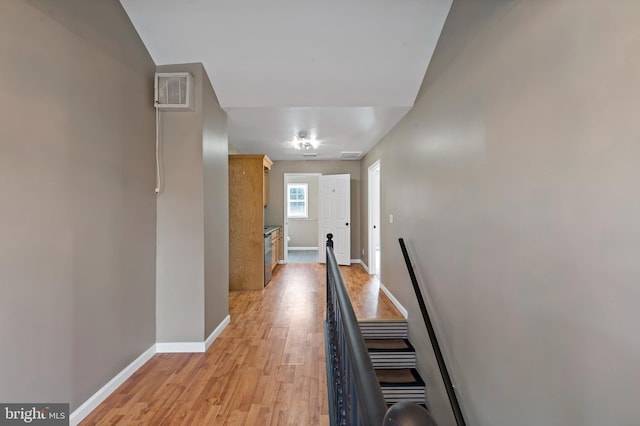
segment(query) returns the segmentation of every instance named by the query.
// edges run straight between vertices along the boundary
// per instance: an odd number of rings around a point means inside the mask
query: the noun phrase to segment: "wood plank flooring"
[[[340,267],[342,276],[345,282],[356,316],[360,320],[375,320],[404,319],[403,316],[384,293],[380,289],[380,281],[374,276],[370,275],[359,265],[353,265],[350,267]]]
[[[329,425],[323,329],[325,310],[325,273],[324,264],[286,264],[277,267],[270,283],[264,291],[231,291],[229,298],[231,322],[205,354],[158,354],[151,359],[83,421],[82,425]],[[377,290],[379,283],[358,265],[340,267],[359,319],[403,318],[386,296]]]

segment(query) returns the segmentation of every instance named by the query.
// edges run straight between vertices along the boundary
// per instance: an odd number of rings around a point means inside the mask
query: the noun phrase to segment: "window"
[[[308,218],[308,183],[292,183],[287,185],[288,200],[287,201],[287,217],[292,218]]]

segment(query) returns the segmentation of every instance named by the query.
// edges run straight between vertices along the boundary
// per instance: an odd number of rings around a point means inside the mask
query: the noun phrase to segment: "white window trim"
[[[301,218],[308,218],[309,202],[308,183],[287,183],[287,217],[292,219]],[[304,213],[297,215],[292,215],[290,212],[290,202],[293,201],[289,199],[290,193],[290,188],[303,188],[305,197],[304,202]],[[293,200],[296,201],[301,201],[299,200]]]

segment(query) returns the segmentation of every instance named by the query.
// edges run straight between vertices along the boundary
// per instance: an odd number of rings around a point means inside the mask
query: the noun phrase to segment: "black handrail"
[[[328,382],[330,419],[332,425],[348,426],[352,425],[365,426],[391,426],[410,425],[437,426],[430,414],[423,407],[408,401],[398,402],[388,409],[352,306],[333,251],[333,234],[328,234],[326,253],[327,257],[327,298],[325,327],[326,361]]]
[[[386,404],[363,338],[333,251],[333,235],[328,233],[326,266],[327,280],[327,318],[326,322],[327,334],[327,369],[330,381],[329,388],[333,385],[337,388],[330,392],[330,406],[333,406],[331,424],[344,425],[360,424],[367,425],[381,425],[386,411]]]
[[[428,333],[446,390],[456,422],[458,426],[466,426],[460,406],[455,392],[455,388],[450,378],[438,341],[419,286],[415,273],[404,242],[403,238],[398,238],[402,252],[420,308]]]

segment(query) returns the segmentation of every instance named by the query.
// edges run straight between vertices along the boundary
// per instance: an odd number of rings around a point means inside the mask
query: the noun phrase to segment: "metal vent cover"
[[[345,160],[356,160],[360,159],[362,155],[362,151],[342,151],[340,154],[340,159]]]
[[[180,73],[156,73],[155,80],[155,96],[154,103],[156,107],[166,111],[193,111],[193,101],[194,83],[193,76],[187,72]]]

